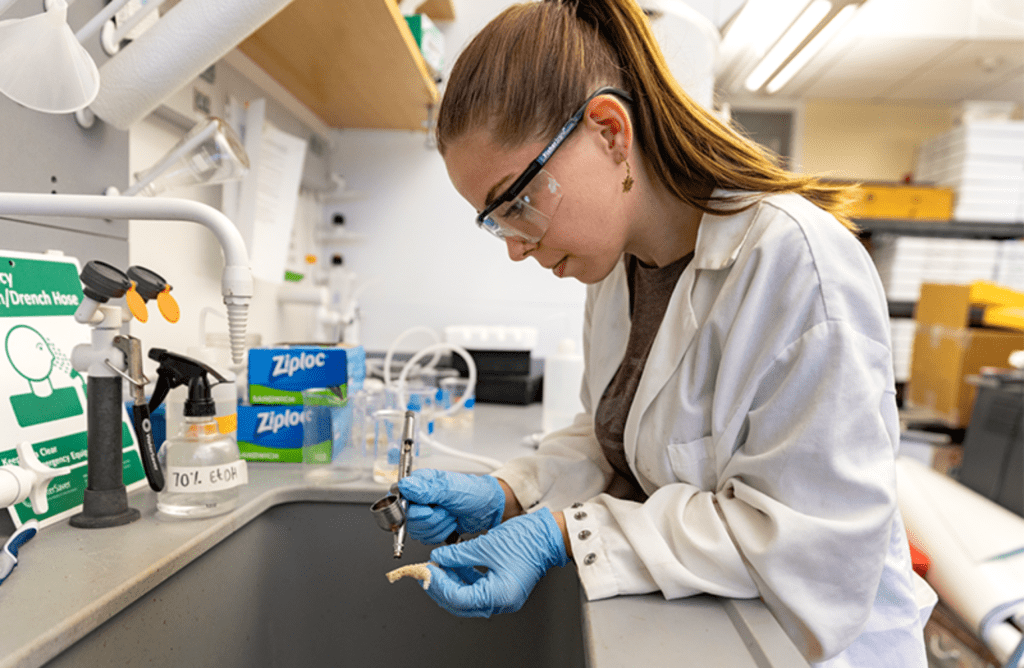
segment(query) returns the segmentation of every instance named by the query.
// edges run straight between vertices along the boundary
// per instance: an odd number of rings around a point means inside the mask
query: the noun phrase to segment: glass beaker
[[[468,378],[456,377],[448,377],[440,380],[440,388],[439,411],[437,419],[438,428],[441,433],[439,437],[442,442],[449,443],[460,449],[471,450],[473,445],[474,413],[475,397],[471,394],[465,398],[465,403],[452,413],[451,409],[461,400],[468,388]]]
[[[440,390],[440,410],[449,411],[463,398],[468,388],[468,378],[456,377],[450,377],[441,379],[439,384]],[[466,398],[464,403],[455,412],[444,416],[449,424],[458,423],[465,423],[472,424],[474,412],[475,397],[471,395]]]
[[[374,450],[374,413],[384,408],[385,396],[383,391],[375,391],[365,388],[349,395],[348,400],[352,410],[352,440],[363,448],[365,453],[365,468],[371,468]]]
[[[437,412],[439,389],[435,387],[425,385],[418,381],[412,384],[406,383],[397,383],[387,389],[386,406],[398,410],[411,410],[418,414],[418,427],[423,430],[429,435],[433,434],[435,425],[434,421]],[[428,444],[424,443],[417,437],[415,453],[417,457],[430,455],[431,451]]]
[[[337,392],[335,388],[310,388],[303,391],[303,439],[302,458],[308,479],[326,482],[345,482],[361,478],[366,467],[366,455],[365,442],[353,438],[353,411],[342,392]]]
[[[374,461],[372,474],[375,482],[389,484],[397,483],[399,462],[406,415],[407,411],[395,409],[381,409],[373,413],[374,425]],[[419,415],[414,412],[414,422],[413,427],[414,441],[413,445],[414,453],[419,440]]]

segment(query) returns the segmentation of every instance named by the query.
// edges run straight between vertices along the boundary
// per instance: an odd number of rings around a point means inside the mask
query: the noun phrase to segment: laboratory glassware
[[[344,482],[359,479],[363,475],[365,456],[365,439],[360,439],[355,432],[353,408],[341,388],[308,388],[302,391],[303,405],[303,440],[302,457],[307,479],[318,482]]]

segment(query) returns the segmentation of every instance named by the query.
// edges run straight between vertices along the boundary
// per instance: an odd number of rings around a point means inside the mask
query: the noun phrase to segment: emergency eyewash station
[[[668,603],[654,595],[586,604],[571,566],[545,578],[522,613],[485,621],[459,619],[442,612],[411,582],[389,585],[383,574],[396,566],[390,537],[379,529],[369,510],[389,489],[366,471],[343,483],[310,477],[307,465],[250,461],[223,470],[244,476],[230,510],[209,518],[173,520],[156,512],[169,461],[157,456],[146,393],[156,375],[151,362],[197,346],[169,322],[208,324],[207,312],[219,312],[227,321],[220,361],[237,372],[257,336],[270,343],[290,336],[280,321],[302,318],[319,342],[354,341],[359,333],[353,303],[330,303],[343,281],[285,287],[263,279],[267,271],[285,272],[280,263],[267,269],[267,245],[281,245],[281,239],[256,239],[254,182],[264,120],[288,150],[288,137],[325,129],[300,105],[264,96],[275,84],[234,48],[290,4],[285,0],[181,1],[157,18],[160,1],[138,6],[121,0],[50,0],[42,13],[36,0],[0,0],[2,63],[19,62],[20,73],[0,72],[0,185],[0,287],[7,358],[2,373],[0,495],[12,509],[0,536],[0,667],[73,666],[146,662],[156,665],[469,665],[485,655],[490,666],[612,666],[686,659],[702,666],[806,666],[763,603],[702,597]],[[462,434],[459,446],[471,455],[445,454],[443,427],[434,433],[438,446],[422,465],[479,473],[533,448],[529,438],[541,428],[541,406],[477,404],[471,439]],[[128,130],[147,117],[186,135],[157,160],[153,155],[128,183]],[[345,187],[316,150],[291,159],[323,175],[310,189],[328,197]],[[346,7],[354,21],[404,21],[392,2],[364,0]],[[164,189],[226,180],[220,203],[151,194]],[[189,293],[190,274],[216,274],[220,302],[197,303]],[[427,560],[427,547],[405,540],[403,563]],[[218,109],[249,133],[240,139],[229,124],[205,114]],[[129,233],[128,220],[151,231],[148,240]],[[128,264],[128,243],[147,266]],[[164,319],[148,316],[147,304],[157,304]],[[245,51],[258,53],[259,40],[253,37]],[[181,259],[190,242],[196,257]]]

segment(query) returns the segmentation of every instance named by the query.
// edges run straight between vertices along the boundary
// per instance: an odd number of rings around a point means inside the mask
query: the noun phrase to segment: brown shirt
[[[628,488],[614,495],[643,501],[646,497],[626,460],[624,450],[624,426],[648,356],[667,309],[669,300],[682,273],[693,257],[692,253],[662,268],[647,266],[631,255],[626,255],[627,280],[630,297],[630,331],[624,358],[599,401],[595,414],[595,433],[605,456],[614,469],[627,484]]]

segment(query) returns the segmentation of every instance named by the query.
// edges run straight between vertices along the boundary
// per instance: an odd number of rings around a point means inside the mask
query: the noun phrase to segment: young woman
[[[517,610],[549,567],[574,560],[588,599],[658,591],[669,599],[703,593],[732,597],[761,597],[808,660],[826,666],[926,666],[922,625],[935,597],[912,573],[905,531],[896,506],[894,462],[899,436],[885,296],[870,260],[841,214],[845,191],[779,169],[755,147],[690,100],[669,73],[643,14],[632,0],[563,0],[514,5],[489,24],[462,53],[451,74],[437,120],[438,145],[455,188],[478,210],[477,224],[503,240],[513,261],[531,257],[559,278],[574,278],[588,285],[584,337],[586,370],[581,395],[585,409],[573,426],[546,436],[536,455],[514,460],[488,477],[420,470],[399,484],[410,501],[409,534],[439,544],[452,530],[485,535],[432,551],[430,596],[455,615],[480,616]]]

